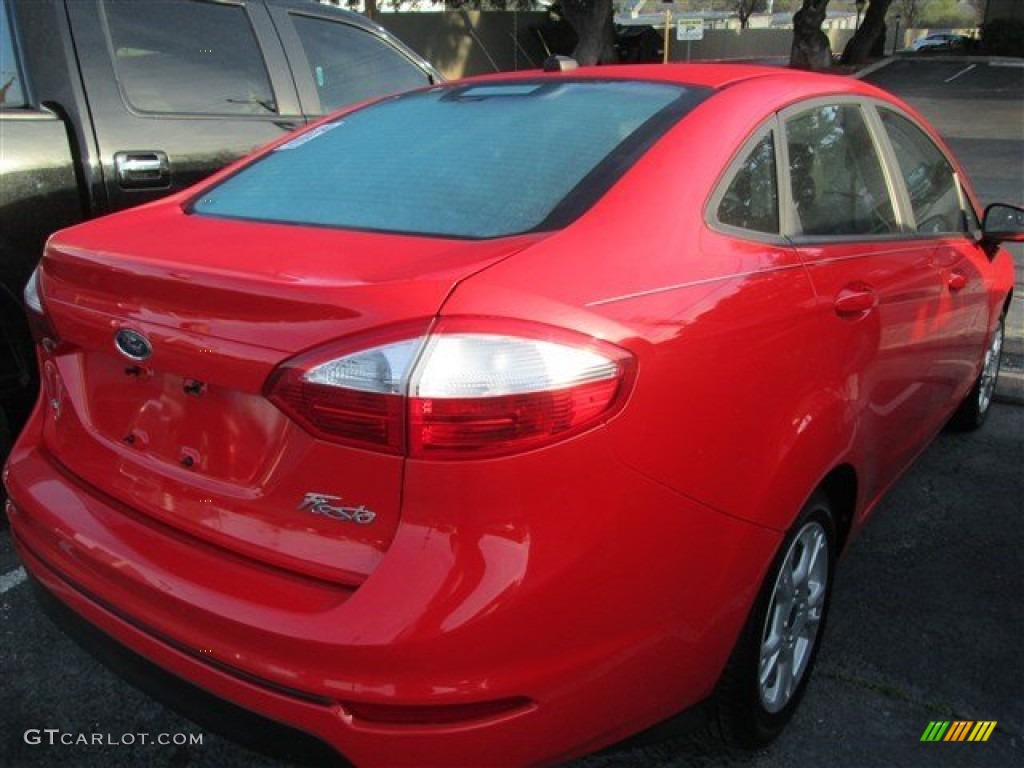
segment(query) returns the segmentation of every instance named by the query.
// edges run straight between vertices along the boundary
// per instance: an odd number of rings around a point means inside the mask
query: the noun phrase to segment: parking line
[[[949,83],[963,75],[972,70],[978,66],[977,64],[972,64],[945,80],[944,83]]]
[[[9,573],[0,576],[0,594],[3,594],[26,581],[27,577],[26,570],[22,567],[19,568]]]

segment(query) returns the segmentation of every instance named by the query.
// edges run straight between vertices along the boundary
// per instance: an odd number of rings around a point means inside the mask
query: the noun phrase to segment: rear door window
[[[292,20],[307,59],[323,113],[379,95],[398,92],[429,84],[429,79],[425,72],[399,51],[375,35],[351,25],[293,13]]]
[[[885,235],[899,232],[899,227],[881,162],[860,106],[853,104],[835,104],[817,107],[797,114],[786,121],[786,138],[789,161],[791,192],[798,234],[817,236]]]
[[[264,61],[244,7],[210,2],[140,2],[136,0],[105,0],[103,7],[115,65],[125,101],[137,111],[155,113],[235,115],[264,115],[277,113],[277,108]]]

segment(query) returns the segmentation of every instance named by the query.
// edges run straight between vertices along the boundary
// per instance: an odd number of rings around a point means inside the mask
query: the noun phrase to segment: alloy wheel
[[[978,391],[978,410],[982,413],[988,410],[992,400],[1000,368],[1001,354],[1004,336],[1004,324],[1000,322],[993,333],[989,346],[985,353]]]
[[[767,712],[774,714],[783,709],[794,695],[812,657],[825,607],[829,569],[829,551],[827,533],[819,523],[811,521],[804,526],[793,540],[778,573],[766,618],[761,642],[758,671],[758,684],[761,702]]]

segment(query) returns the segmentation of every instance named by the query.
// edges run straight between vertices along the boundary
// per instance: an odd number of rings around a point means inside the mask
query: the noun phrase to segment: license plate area
[[[287,420],[271,403],[259,395],[230,389],[189,375],[163,371],[94,351],[80,355],[80,382],[84,413],[79,414],[102,438],[125,445],[148,457],[187,468],[208,477],[243,485],[256,483],[276,447],[283,446]]]

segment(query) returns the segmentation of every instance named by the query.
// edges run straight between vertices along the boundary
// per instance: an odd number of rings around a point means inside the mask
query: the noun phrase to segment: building
[[[1024,0],[988,0],[985,11],[984,22],[987,23],[995,19],[1014,18],[1024,20]]]

